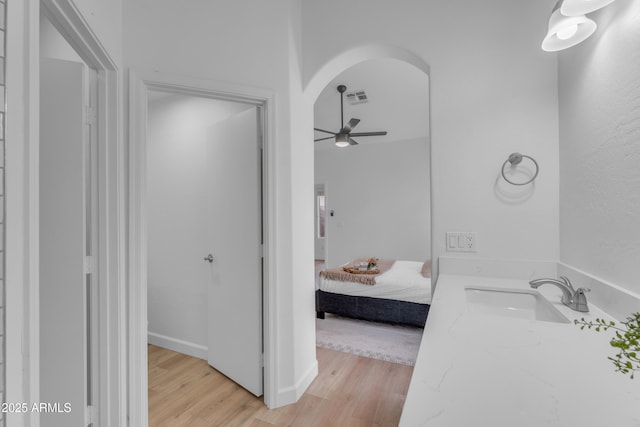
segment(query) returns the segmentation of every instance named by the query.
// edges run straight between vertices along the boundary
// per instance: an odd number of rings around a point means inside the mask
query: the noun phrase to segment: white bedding
[[[430,278],[426,278],[421,274],[423,262],[396,260],[390,270],[376,277],[376,285],[367,285],[358,283],[329,280],[321,276],[319,279],[319,287],[322,291],[355,296],[364,296],[427,304],[431,304],[431,283]]]

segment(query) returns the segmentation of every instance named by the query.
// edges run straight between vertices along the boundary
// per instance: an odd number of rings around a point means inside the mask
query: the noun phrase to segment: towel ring
[[[502,177],[509,183],[513,185],[520,186],[529,184],[535,180],[539,172],[539,166],[537,162],[533,157],[515,152],[510,155],[507,160],[503,163],[501,171]],[[527,158],[531,160],[535,166],[535,173],[532,178],[525,182],[517,183],[519,182],[514,182],[507,178],[505,174],[505,167],[509,163],[514,167],[522,162],[523,158]]]

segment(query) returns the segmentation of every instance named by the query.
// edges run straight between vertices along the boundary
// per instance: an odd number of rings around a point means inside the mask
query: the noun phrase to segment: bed
[[[318,286],[316,292],[316,311],[318,319],[324,319],[326,313],[331,313],[343,316],[373,321],[403,324],[424,327],[431,302],[430,260],[423,262],[399,260],[386,260],[391,264],[388,269],[373,277],[374,284],[359,283],[360,278],[347,275],[331,274],[331,270],[335,271],[339,269],[322,270],[319,275]],[[360,260],[354,260],[344,266],[358,265]]]

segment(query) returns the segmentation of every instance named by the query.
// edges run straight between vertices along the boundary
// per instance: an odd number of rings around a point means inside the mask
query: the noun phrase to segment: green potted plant
[[[587,328],[592,329],[598,332],[610,330],[615,330],[615,336],[611,339],[610,344],[614,348],[618,349],[618,353],[612,357],[608,357],[612,362],[616,368],[616,372],[620,372],[624,374],[630,374],[630,379],[634,379],[634,374],[640,370],[640,313],[635,312],[624,321],[620,322],[620,326],[614,321],[606,321],[597,317],[594,321],[586,321],[584,317],[579,320],[574,320],[575,325],[581,325],[581,329]]]

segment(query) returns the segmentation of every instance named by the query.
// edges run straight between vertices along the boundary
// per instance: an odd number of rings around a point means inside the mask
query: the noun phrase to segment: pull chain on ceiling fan
[[[330,137],[321,138],[313,140],[316,142],[335,138],[335,142],[338,147],[346,147],[350,145],[356,145],[359,143],[350,137],[371,136],[382,136],[387,135],[387,131],[375,132],[352,133],[353,128],[361,121],[355,118],[350,119],[345,126],[344,121],[343,107],[344,99],[343,101],[344,93],[347,89],[345,85],[340,85],[336,87],[340,95],[341,129],[337,132],[333,132],[318,128],[314,128],[313,130],[333,135]]]

